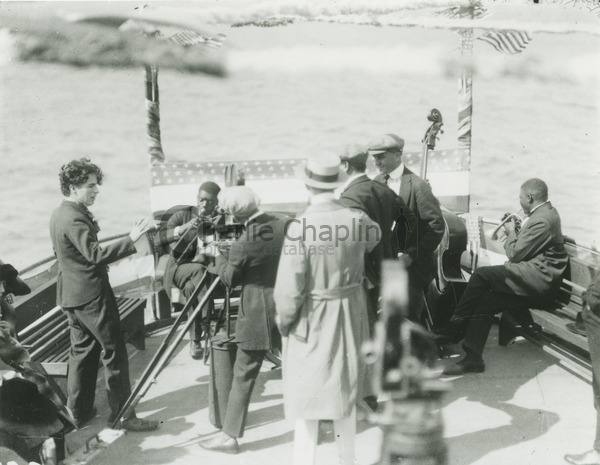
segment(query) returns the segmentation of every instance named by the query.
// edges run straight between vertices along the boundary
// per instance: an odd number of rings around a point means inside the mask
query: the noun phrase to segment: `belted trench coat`
[[[362,343],[368,336],[368,327],[364,278],[364,256],[374,248],[380,239],[380,228],[364,212],[344,207],[332,197],[312,205],[289,226],[280,261],[274,295],[276,305],[278,326],[283,337],[282,359],[285,413],[287,418],[320,419],[342,419],[350,415],[357,400],[366,394],[368,382],[360,353]]]

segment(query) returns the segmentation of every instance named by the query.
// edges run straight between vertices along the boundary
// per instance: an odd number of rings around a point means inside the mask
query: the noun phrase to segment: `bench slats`
[[[59,307],[55,307],[40,318],[19,332],[19,339],[23,345],[28,346],[30,355],[33,361],[42,363],[50,375],[66,376],[66,367],[70,350],[69,325],[67,316]],[[145,304],[145,300],[133,298],[118,298],[117,302],[120,318],[125,329],[133,328],[143,331],[143,313],[139,316],[133,324],[126,323],[141,306]],[[137,328],[138,324],[142,327]]]
[[[556,335],[568,342],[578,347],[582,350],[587,352],[589,350],[587,338],[578,334],[568,331],[565,327],[565,319],[558,315],[552,312],[541,310],[530,310],[535,323],[539,324],[544,330]]]

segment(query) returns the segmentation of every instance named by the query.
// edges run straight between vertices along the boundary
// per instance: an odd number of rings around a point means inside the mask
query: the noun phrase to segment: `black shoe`
[[[364,404],[369,409],[373,412],[376,412],[378,408],[379,403],[378,405],[377,397],[373,395],[365,396],[362,400]]]
[[[75,420],[75,424],[77,428],[81,428],[90,421],[97,415],[97,411],[96,407],[92,407],[90,410],[82,414],[77,416],[73,415],[73,419]]]
[[[446,367],[443,371],[443,375],[454,376],[462,375],[468,373],[481,373],[485,371],[485,364],[483,360],[474,358],[473,357],[465,356],[464,358],[453,364]]]
[[[199,360],[203,358],[204,352],[200,341],[190,341],[190,353],[191,357],[195,360]]]
[[[201,442],[199,445],[206,450],[231,454],[237,454],[239,451],[239,446],[236,438],[224,438],[221,436],[205,441]]]
[[[137,417],[133,417],[128,419],[122,420],[117,427],[128,431],[141,432],[155,431],[158,427],[158,421],[154,420],[145,420]]]

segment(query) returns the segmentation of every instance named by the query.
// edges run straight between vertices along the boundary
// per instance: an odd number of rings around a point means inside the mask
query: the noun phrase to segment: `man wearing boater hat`
[[[347,144],[339,154],[342,168],[348,177],[344,183],[336,192],[339,196],[340,204],[350,208],[356,208],[363,211],[378,224],[381,230],[381,240],[373,250],[367,255],[365,263],[365,273],[368,280],[368,304],[370,333],[373,334],[373,328],[377,315],[377,309],[380,286],[381,265],[383,260],[396,258],[399,252],[407,253],[410,248],[416,246],[414,235],[410,234],[415,228],[416,218],[412,212],[398,195],[381,183],[370,179],[365,173],[367,164],[368,154],[366,147],[356,144]],[[404,241],[400,244],[399,237],[405,237]],[[402,216],[405,221],[396,221]]]
[[[374,249],[380,238],[381,232],[378,225],[362,211],[345,207],[334,198],[334,190],[342,185],[345,177],[338,157],[332,155],[311,159],[297,168],[297,175],[305,184],[311,195],[309,208],[289,224],[280,262],[274,294],[277,311],[277,323],[284,340],[282,357],[285,418],[295,420],[294,453],[293,465],[312,465],[315,459],[319,419],[333,420],[340,464],[354,465],[354,441],[356,429],[356,402],[369,394],[365,365],[360,356],[361,345],[368,336],[363,257]]]
[[[429,184],[407,168],[402,161],[402,156],[404,145],[404,140],[393,134],[386,134],[368,144],[369,154],[373,156],[379,174],[374,179],[386,185],[401,197],[404,202],[412,211],[416,217],[416,245],[399,257],[406,262],[409,279],[409,319],[416,322],[420,322],[423,308],[423,292],[436,275],[436,262],[434,253],[444,234],[445,225],[438,199],[433,194]]]

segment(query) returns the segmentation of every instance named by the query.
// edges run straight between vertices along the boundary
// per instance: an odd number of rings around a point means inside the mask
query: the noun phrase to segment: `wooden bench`
[[[580,318],[583,305],[582,295],[590,284],[594,274],[600,263],[600,254],[596,251],[581,247],[571,242],[566,245],[569,256],[569,267],[565,277],[562,281],[559,293],[552,307],[548,309],[522,309],[510,310],[502,314],[499,325],[499,341],[501,345],[505,345],[517,335],[522,336],[556,356],[572,370],[576,371],[587,379],[590,379],[589,348],[586,336],[573,331],[573,327],[581,326]]]
[[[68,319],[64,312],[59,307],[55,307],[33,322],[18,333],[18,339],[27,348],[32,360],[41,364],[48,374],[59,382],[60,387],[64,390],[68,368],[68,359],[70,348],[70,339]],[[143,309],[146,303],[145,299],[125,298],[118,298],[117,302],[121,321],[121,327],[125,340],[133,345],[137,350],[145,350],[144,318]]]

